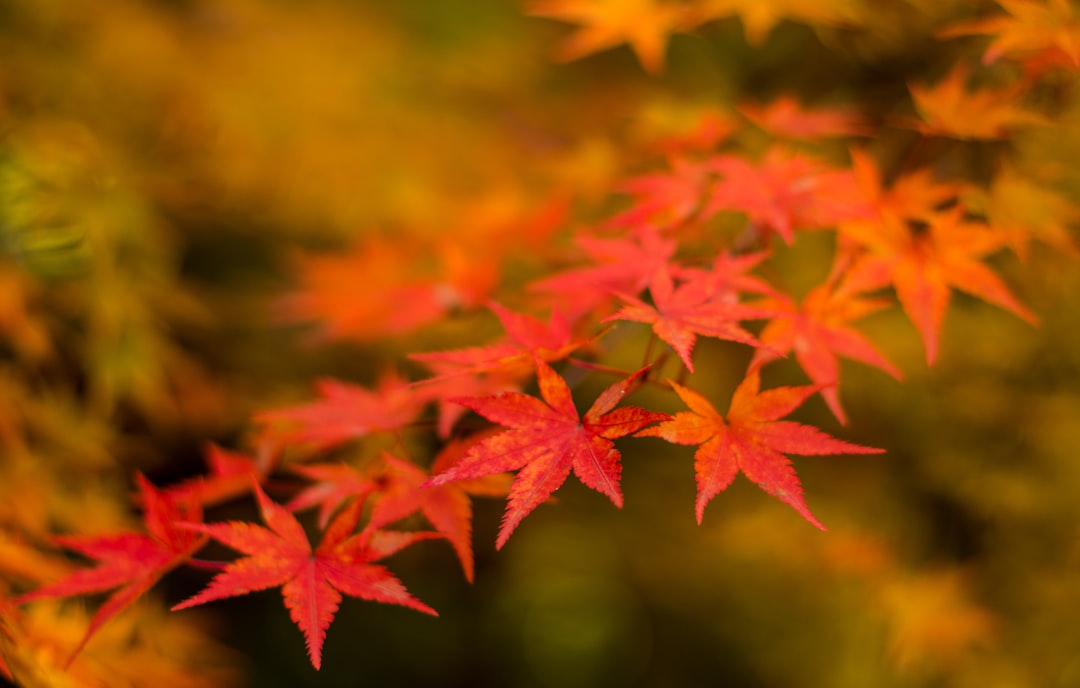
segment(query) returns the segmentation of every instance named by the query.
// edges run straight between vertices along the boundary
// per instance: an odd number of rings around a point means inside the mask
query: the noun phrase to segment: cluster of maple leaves
[[[174,610],[277,586],[318,670],[326,633],[344,595],[437,613],[412,595],[380,561],[420,541],[443,538],[454,548],[467,580],[474,579],[470,499],[477,496],[508,497],[497,548],[573,474],[584,484],[622,507],[620,438],[649,437],[695,448],[696,516],[741,473],[819,528],[788,456],[878,453],[784,418],[816,393],[843,424],[839,358],[853,359],[900,378],[901,372],[854,323],[872,313],[899,305],[922,339],[928,364],[937,359],[941,329],[954,289],[976,296],[1034,324],[1036,319],[987,264],[986,258],[1007,247],[1023,257],[1031,240],[1074,252],[1062,219],[1075,211],[1053,191],[1009,169],[1005,160],[988,186],[937,177],[929,166],[884,174],[872,152],[855,145],[846,164],[802,152],[793,142],[834,137],[871,137],[879,131],[851,108],[809,108],[784,95],[767,105],[745,104],[738,111],[775,141],[757,158],[733,147],[707,122],[684,136],[663,141],[664,163],[625,180],[617,191],[627,202],[609,217],[575,232],[575,246],[558,259],[566,267],[523,284],[518,311],[494,301],[500,259],[522,244],[506,240],[477,263],[445,246],[438,276],[406,277],[411,255],[392,246],[360,246],[354,253],[310,260],[299,268],[299,289],[281,304],[285,316],[320,322],[324,338],[376,339],[406,333],[452,314],[485,308],[497,318],[504,335],[489,343],[455,350],[416,352],[408,357],[431,374],[410,381],[390,372],[371,388],[331,379],[319,381],[313,401],[256,413],[257,440],[251,454],[210,446],[207,476],[163,488],[137,477],[146,532],[56,538],[56,544],[95,560],[95,564],[12,600],[15,605],[43,598],[112,592],[94,617],[75,653],[104,625],[180,565],[217,570],[207,587]],[[1002,88],[968,86],[976,64],[961,63],[937,84],[909,86],[917,118],[887,125],[956,140],[995,140],[1021,127],[1045,125],[1050,115],[1024,108],[1023,95],[1048,75],[1080,72],[1077,22],[1066,0],[1044,3],[1001,0],[1007,14],[950,28],[942,36],[992,35],[982,61],[1014,60],[1021,75]],[[667,36],[731,14],[728,1],[677,4],[643,0],[544,0],[530,4],[529,13],[582,25],[558,52],[566,60],[629,42],[647,71],[661,71]],[[832,231],[836,253],[825,278],[799,299],[762,276],[771,252],[796,250],[801,232]],[[729,340],[754,350],[744,376],[721,414],[705,380],[694,377],[694,348],[699,337]],[[846,20],[823,3],[784,4],[786,13],[742,10],[748,36],[759,42],[780,15],[822,22]],[[610,367],[603,356],[621,332],[652,330],[639,370]],[[263,522],[204,523],[203,509],[253,493]],[[643,383],[667,389],[687,408],[672,415],[623,403]],[[567,204],[557,200],[529,217],[524,240],[539,243],[564,224]],[[798,361],[810,384],[762,389],[761,370],[788,355]],[[334,460],[334,449],[374,437],[392,437],[393,446],[361,466]],[[435,434],[442,447],[427,469],[399,441],[407,433]],[[616,378],[581,412],[571,387],[584,374]],[[1046,221],[1031,220],[1021,211],[1033,195],[1068,210]],[[194,557],[212,539],[245,555],[225,564]],[[293,512],[317,507],[321,539],[314,547]],[[359,270],[376,285],[377,299],[342,290]],[[292,490],[283,504],[267,495],[270,479],[288,476]],[[431,531],[391,529],[419,513]],[[682,367],[676,376],[661,374],[668,362]],[[469,410],[493,426],[464,421]]]

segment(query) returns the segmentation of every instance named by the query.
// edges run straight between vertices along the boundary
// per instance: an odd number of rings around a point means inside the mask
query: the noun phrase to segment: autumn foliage
[[[832,596],[856,595],[850,614],[870,614],[881,629],[885,669],[816,674],[823,685],[1070,685],[1056,651],[1025,646],[993,664],[971,659],[1003,637],[1039,627],[1015,609],[1034,603],[1060,608],[1080,581],[1063,574],[1024,598],[992,587],[1027,565],[969,554],[928,565],[897,524],[919,521],[928,542],[936,526],[907,510],[920,499],[1022,540],[1003,523],[1035,526],[1054,513],[1048,536],[1075,565],[1077,534],[1069,519],[1037,506],[1043,486],[1076,515],[1058,462],[1016,469],[949,458],[1015,422],[1017,450],[1055,435],[1071,446],[1067,421],[1078,408],[1072,353],[1026,354],[1009,342],[1038,337],[1074,351],[1080,12],[1068,1],[541,0],[468,4],[457,17],[424,1],[399,6],[321,1],[304,10],[246,1],[167,3],[124,0],[101,10],[18,1],[0,14],[8,70],[0,80],[0,673],[19,686],[141,686],[138,672],[153,672],[157,686],[233,685],[248,671],[226,634],[246,634],[245,624],[212,615],[278,587],[313,668],[326,673],[340,617],[363,617],[368,602],[392,606],[386,614],[464,616],[502,557],[528,557],[529,541],[579,512],[571,476],[612,503],[588,519],[625,509],[640,579],[690,575],[712,547],[791,580],[822,580]],[[982,417],[990,429],[935,435],[935,416],[909,393]],[[1020,411],[990,376],[1046,380],[1052,392]],[[619,679],[622,683],[700,684],[669,667]],[[748,664],[738,671],[784,685],[784,670]],[[717,630],[728,653],[754,640]],[[777,613],[760,590],[747,583],[764,616]],[[696,516],[695,535],[664,535]]]

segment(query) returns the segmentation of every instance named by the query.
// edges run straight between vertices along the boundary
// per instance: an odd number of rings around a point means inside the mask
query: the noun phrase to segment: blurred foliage
[[[1033,95],[1056,124],[965,146],[902,128],[917,113],[906,88],[940,81],[960,54],[980,54],[985,39],[936,37],[943,26],[1001,12],[993,3],[956,0],[712,3],[713,20],[671,35],[663,72],[647,75],[627,44],[557,66],[554,48],[574,30],[504,0],[109,0],[10,0],[0,4],[0,601],[0,653],[26,686],[176,685],[861,686],[1079,686],[1080,494],[1080,279],[1068,247],[1080,200],[1080,99],[1073,71]],[[798,463],[810,503],[831,531],[819,534],[741,479],[711,507],[702,527],[693,523],[692,450],[646,439],[626,444],[623,511],[570,484],[496,555],[493,547],[501,503],[475,503],[476,584],[465,584],[448,545],[403,552],[393,568],[440,619],[347,600],[328,638],[323,671],[314,675],[276,593],[223,601],[205,615],[164,611],[200,586],[206,576],[187,570],[105,628],[69,670],[62,665],[90,616],[78,601],[35,603],[16,613],[4,599],[65,574],[74,563],[47,546],[50,533],[89,534],[136,527],[128,496],[136,469],[163,485],[201,472],[204,442],[251,446],[251,412],[308,398],[316,375],[372,383],[391,368],[420,375],[403,353],[475,343],[496,330],[479,308],[490,298],[525,307],[521,286],[562,260],[574,229],[621,206],[608,193],[677,146],[735,135],[748,150],[765,151],[772,138],[760,129],[736,129],[737,106],[790,93],[827,105],[848,104],[874,126],[899,124],[891,137],[866,142],[896,172],[912,152],[957,177],[985,183],[987,162],[1007,147],[1012,166],[995,193],[968,192],[994,222],[1034,225],[1037,242],[997,265],[1042,320],[1037,329],[960,295],[948,311],[939,362],[927,369],[918,339],[896,309],[868,318],[865,330],[907,374],[900,385],[876,370],[843,364],[849,440],[888,449],[883,457],[808,458]],[[828,270],[832,245],[808,234],[798,258],[778,256],[764,272],[791,292],[819,282]],[[724,342],[701,341],[696,373],[726,395],[737,383],[750,355]],[[633,368],[644,342],[629,336],[609,352],[608,362]],[[834,433],[839,428],[823,403],[814,399],[798,417]],[[672,411],[672,396],[647,388],[639,405]],[[848,141],[797,144],[843,160]],[[374,285],[386,291],[357,313],[350,298]],[[250,504],[228,503],[213,518],[251,518]],[[1008,80],[1012,66],[993,64],[984,78]],[[799,380],[796,367],[780,363],[774,379]]]

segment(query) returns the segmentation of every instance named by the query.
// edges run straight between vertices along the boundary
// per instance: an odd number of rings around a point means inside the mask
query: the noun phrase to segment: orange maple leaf
[[[982,60],[987,65],[1002,57],[1030,57],[1034,55],[1048,55],[1052,57],[1060,57],[1063,62],[1075,69],[1080,69],[1080,18],[1070,0],[997,0],[998,4],[1009,14],[965,23],[949,28],[938,34],[943,37],[974,35],[990,35],[994,37],[984,53]]]
[[[470,448],[462,460],[428,481],[433,486],[520,469],[511,488],[508,504],[496,542],[496,548],[502,548],[520,521],[563,484],[572,470],[586,486],[607,496],[617,507],[621,507],[623,499],[619,484],[621,472],[620,455],[611,441],[634,432],[653,422],[668,418],[664,414],[633,407],[614,408],[647,369],[643,369],[606,389],[583,416],[579,416],[566,381],[540,359],[536,364],[541,399],[510,391],[495,396],[453,399],[492,421],[510,428]]]
[[[881,453],[883,450],[856,445],[838,440],[813,427],[779,419],[791,412],[810,396],[820,390],[820,386],[781,387],[759,392],[760,384],[759,370],[753,367],[735,391],[725,420],[704,396],[674,382],[669,383],[691,411],[678,413],[669,420],[634,435],[659,437],[676,444],[700,445],[695,454],[695,469],[698,492],[695,507],[697,522],[701,523],[705,507],[711,499],[729,486],[740,471],[771,495],[783,501],[818,528],[826,530],[806,505],[798,477],[785,454],[809,455]]]
[[[95,567],[77,571],[61,580],[20,596],[13,601],[18,604],[44,598],[90,594],[118,588],[96,612],[83,637],[71,654],[72,661],[97,630],[107,621],[124,610],[154,585],[164,575],[190,558],[205,543],[205,537],[179,526],[178,522],[193,523],[203,520],[200,500],[175,501],[138,473],[137,478],[145,511],[144,520],[148,533],[119,533],[96,536],[55,537],[54,542],[98,561]]]
[[[527,5],[527,14],[581,25],[577,32],[565,41],[557,50],[557,59],[570,61],[625,43],[629,43],[646,72],[655,74],[663,70],[665,46],[670,33],[693,28],[684,6],[659,0],[536,0]]]
[[[1020,87],[1009,87],[997,90],[987,88],[970,91],[966,88],[969,71],[962,65],[957,65],[946,77],[933,86],[924,87],[910,84],[909,90],[921,120],[909,124],[925,134],[964,139],[998,139],[1006,137],[1016,126],[1044,124],[1046,119],[1017,105],[1020,95]]]
[[[837,291],[871,291],[891,284],[895,289],[902,308],[919,331],[925,346],[928,365],[937,357],[939,332],[950,298],[950,288],[955,287],[1006,309],[1033,324],[1038,319],[1014,297],[1002,281],[978,259],[1002,248],[1005,236],[985,226],[964,220],[964,210],[958,207],[949,212],[927,216],[927,220],[906,221],[884,213],[878,223],[846,223],[840,228],[845,236],[867,250],[856,258],[844,277]]]
[[[319,670],[326,632],[335,615],[344,594],[367,600],[401,605],[436,616],[435,610],[412,597],[398,579],[382,566],[373,563],[434,534],[378,531],[369,526],[359,533],[352,534],[361,516],[363,500],[356,500],[336,517],[326,529],[321,542],[314,552],[301,525],[288,510],[270,500],[256,484],[255,492],[263,519],[269,528],[246,522],[234,522],[190,525],[191,530],[207,535],[248,556],[229,564],[203,591],[172,607],[174,611],[216,600],[280,586],[286,607],[305,638],[309,656],[315,669]]]

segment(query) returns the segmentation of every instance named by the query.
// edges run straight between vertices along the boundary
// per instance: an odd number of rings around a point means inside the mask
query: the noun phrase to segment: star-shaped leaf
[[[768,493],[789,505],[816,527],[825,529],[806,505],[799,480],[786,454],[809,455],[879,453],[883,451],[837,440],[813,427],[779,419],[788,414],[819,390],[819,386],[781,387],[759,392],[760,380],[758,368],[753,368],[734,393],[726,421],[703,395],[675,383],[670,384],[691,411],[678,413],[670,420],[638,432],[636,436],[655,436],[677,444],[700,445],[695,454],[695,469],[698,492],[695,508],[697,521],[702,522],[704,510],[710,500],[730,485],[740,471]]]
[[[269,528],[246,522],[235,522],[191,525],[191,529],[205,534],[246,555],[230,564],[200,593],[173,607],[178,610],[216,600],[280,586],[289,615],[303,633],[312,665],[319,670],[326,632],[334,617],[344,594],[367,600],[400,605],[437,616],[433,609],[412,597],[401,583],[385,567],[373,563],[433,534],[378,531],[369,527],[357,534],[353,532],[360,518],[363,502],[357,499],[329,524],[318,547],[313,550],[301,525],[286,508],[273,503],[256,484],[255,492],[263,519]]]
[[[422,410],[427,401],[415,388],[393,374],[388,374],[381,379],[374,390],[332,379],[322,379],[316,385],[320,397],[317,401],[286,408],[259,412],[253,417],[259,423],[284,423],[287,427],[285,438],[288,442],[309,443],[321,449],[378,432],[394,432],[413,422]]]
[[[614,408],[628,392],[645,369],[616,383],[603,392],[583,416],[579,416],[566,381],[542,361],[537,361],[537,374],[542,400],[512,391],[487,397],[465,398],[455,400],[490,420],[511,429],[483,441],[469,449],[462,460],[429,481],[434,486],[520,469],[511,488],[508,505],[496,543],[497,548],[502,548],[519,522],[562,485],[571,471],[587,486],[609,497],[615,505],[621,507],[623,499],[619,484],[621,472],[620,455],[610,440],[630,434],[656,421],[666,419],[667,415],[632,407]]]
[[[796,360],[813,382],[820,386],[823,398],[841,423],[846,423],[846,416],[840,403],[838,390],[839,376],[838,356],[844,356],[880,368],[899,380],[901,372],[878,351],[866,337],[849,325],[851,321],[865,316],[887,306],[892,302],[861,298],[852,293],[837,294],[829,283],[812,290],[797,308],[787,297],[768,300],[758,305],[785,313],[784,317],[773,319],[760,334],[760,341],[764,346],[756,350],[751,366],[758,365],[794,350]]]
[[[698,334],[759,346],[759,342],[738,324],[738,320],[768,317],[769,312],[741,305],[716,296],[704,279],[685,282],[677,287],[666,269],[662,269],[653,278],[650,289],[654,305],[650,305],[635,297],[623,296],[626,305],[606,320],[627,320],[650,323],[657,336],[671,345],[689,371],[694,372],[691,355]]]
[[[892,284],[903,309],[920,333],[924,342],[928,363],[933,363],[937,355],[940,328],[954,287],[1006,309],[1034,325],[1036,317],[1014,297],[998,276],[979,259],[996,251],[1004,245],[1006,236],[985,226],[966,221],[961,207],[948,212],[934,214],[925,221],[903,221],[894,216],[883,214],[879,223],[847,223],[841,228],[844,235],[867,249],[849,268],[838,288],[839,291],[870,291]]]
[[[39,599],[98,593],[117,588],[96,612],[81,641],[72,653],[72,660],[97,630],[111,618],[123,611],[148,590],[164,575],[187,560],[206,540],[204,535],[177,526],[179,522],[194,523],[202,520],[201,502],[196,499],[178,501],[159,490],[140,474],[137,478],[145,511],[144,518],[147,533],[127,532],[96,536],[55,537],[55,542],[97,561],[96,567],[80,570],[61,580],[16,598],[15,603],[21,603]]]
[[[1034,55],[1060,56],[1062,62],[1076,69],[1080,69],[1080,17],[1070,0],[997,0],[999,5],[1008,13],[951,27],[940,34],[944,37],[971,35],[989,35],[994,37],[981,59],[988,64],[1002,57],[1030,57]]]
[[[549,319],[543,320],[534,316],[514,312],[496,303],[489,303],[489,308],[496,314],[506,333],[506,337],[489,345],[453,350],[410,354],[409,358],[428,364],[443,366],[444,373],[441,377],[458,374],[500,371],[513,373],[525,366],[530,366],[535,358],[550,361],[562,359],[576,349],[586,344],[588,340],[575,340],[569,322],[561,311],[556,310]]]
[[[557,54],[559,59],[569,61],[625,43],[631,46],[645,70],[654,74],[662,71],[667,35],[690,27],[684,6],[662,0],[535,0],[528,5],[527,12],[532,15],[578,24],[581,28],[561,45]]]
[[[1020,93],[1017,88],[1006,88],[998,90],[987,88],[971,91],[966,88],[968,70],[960,64],[944,78],[932,87],[910,85],[909,90],[922,121],[914,123],[914,127],[926,134],[962,139],[998,139],[1006,137],[1014,127],[1046,123],[1044,118],[1019,106]]]

